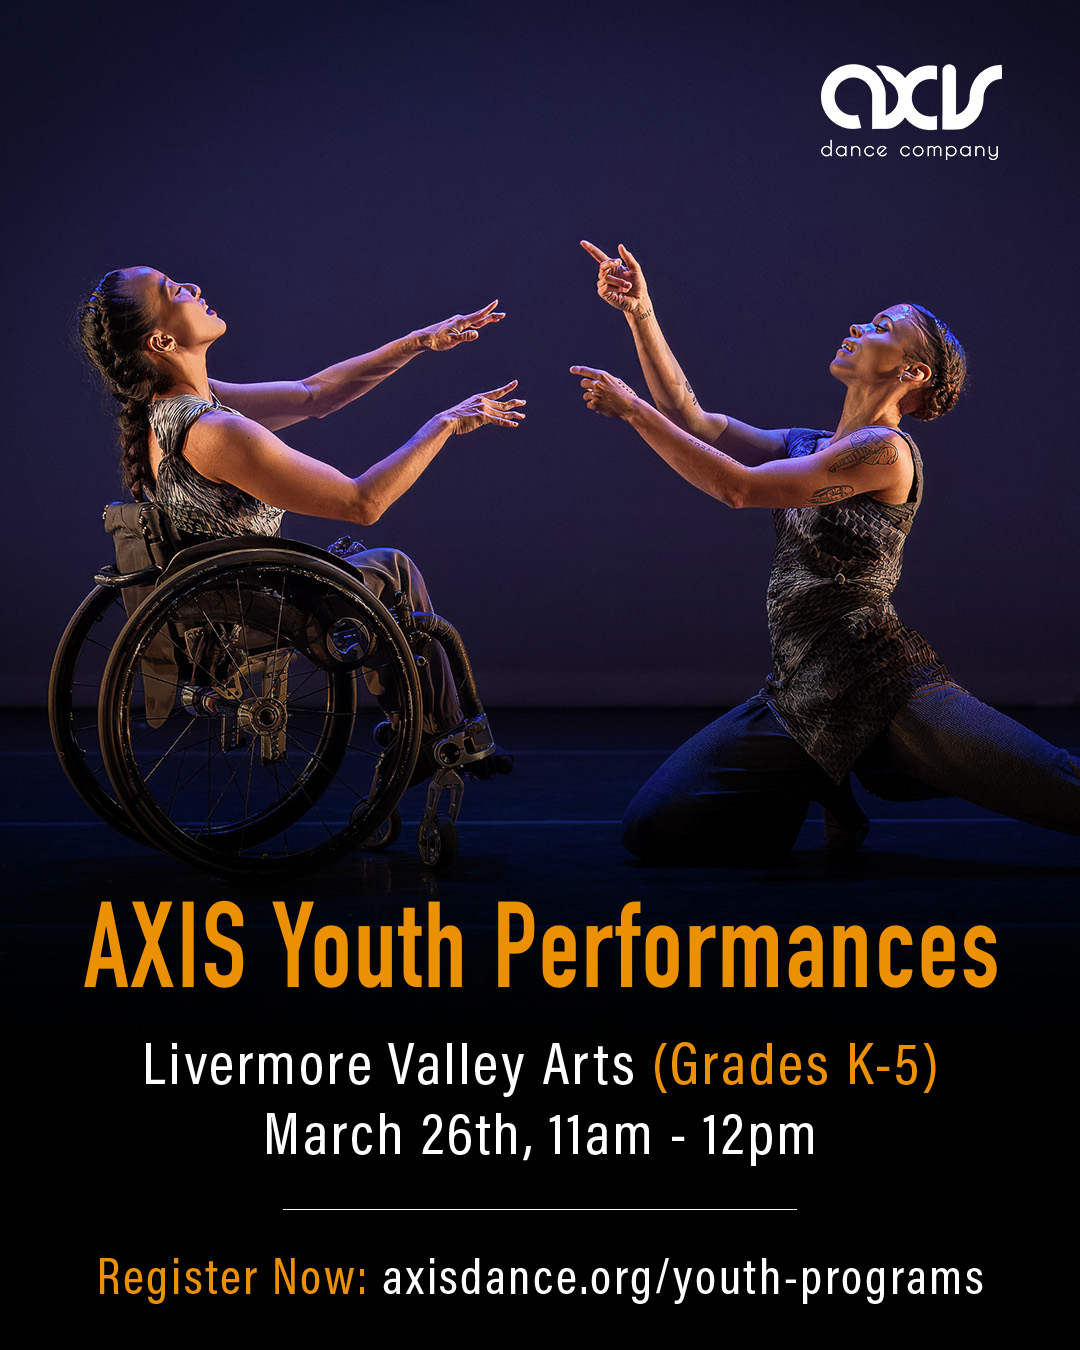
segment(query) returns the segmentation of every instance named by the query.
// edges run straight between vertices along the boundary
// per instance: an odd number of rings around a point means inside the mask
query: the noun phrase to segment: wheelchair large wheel
[[[72,617],[60,641],[51,670],[48,700],[49,724],[54,746],[66,776],[87,806],[113,828],[131,838],[143,839],[117,800],[105,770],[98,735],[98,699],[105,667],[116,641],[128,618],[121,594],[116,588],[98,586],[87,596]]]
[[[106,668],[99,707],[99,736],[114,794],[148,841],[185,862],[222,876],[292,875],[326,864],[375,834],[389,817],[412,774],[420,745],[420,695],[413,654],[392,615],[348,571],[330,560],[277,548],[252,548],[197,561],[163,580],[122,631]],[[398,732],[385,749],[376,743],[372,732],[390,713]]]

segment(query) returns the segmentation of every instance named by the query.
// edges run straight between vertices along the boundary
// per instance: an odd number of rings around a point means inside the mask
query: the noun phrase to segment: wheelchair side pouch
[[[118,580],[154,567],[163,569],[177,550],[178,542],[172,524],[162,507],[153,502],[115,502],[106,506],[103,516],[106,531],[112,538],[116,557]],[[152,589],[152,585],[123,586],[125,605],[129,615]],[[133,591],[139,594],[128,596]]]
[[[153,590],[153,584],[122,584],[122,578],[153,568],[162,570],[177,550],[177,539],[169,518],[162,507],[153,502],[115,502],[106,506],[103,516],[106,532],[112,537],[125,609],[129,618]],[[178,674],[173,645],[165,634],[161,634],[143,651],[142,662],[145,707],[148,724],[159,727],[167,718],[174,704]]]

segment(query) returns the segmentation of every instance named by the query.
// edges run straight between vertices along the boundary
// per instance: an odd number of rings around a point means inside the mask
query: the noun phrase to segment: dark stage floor
[[[423,789],[412,789],[402,801],[406,832],[385,857],[357,856],[318,875],[291,884],[297,896],[370,902],[440,897],[478,915],[509,888],[542,906],[559,895],[560,907],[568,902],[567,883],[589,892],[591,905],[602,895],[663,905],[669,917],[701,919],[701,902],[735,905],[745,899],[766,903],[777,918],[828,917],[829,897],[860,895],[869,917],[875,906],[901,899],[907,911],[924,904],[944,921],[942,908],[978,902],[981,911],[1011,921],[1042,921],[1064,916],[1055,906],[1069,898],[1080,861],[1075,840],[1013,822],[956,799],[905,804],[881,802],[855,789],[874,824],[862,852],[843,866],[830,866],[822,848],[820,810],[813,807],[789,866],[769,870],[644,868],[625,854],[619,844],[619,819],[627,801],[665,754],[718,713],[704,709],[584,710],[497,710],[490,716],[499,740],[517,754],[516,772],[508,779],[468,785],[460,824],[461,856],[449,876],[426,874],[411,850],[409,823],[415,827],[423,805]],[[0,815],[8,877],[26,900],[61,907],[49,916],[53,922],[94,883],[138,889],[152,883],[156,895],[179,899],[208,884],[170,860],[128,842],[99,823],[70,790],[51,749],[44,713],[0,713],[4,772],[0,790]],[[1010,708],[1009,713],[1056,744],[1080,748],[1080,708]],[[37,907],[23,910],[23,921],[42,922],[45,916]]]

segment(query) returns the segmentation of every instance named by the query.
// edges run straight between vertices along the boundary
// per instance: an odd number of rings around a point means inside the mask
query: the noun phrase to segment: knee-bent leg
[[[347,560],[361,571],[366,587],[384,604],[392,607],[397,592],[405,593],[410,610],[430,613],[432,605],[425,581],[415,562],[404,552],[391,548],[364,550],[351,556]],[[436,734],[455,726],[463,719],[456,687],[445,651],[437,641],[431,641],[427,650],[427,660],[420,672],[421,689],[424,706],[424,729],[427,734]]]
[[[425,581],[418,567],[408,555],[395,548],[368,549],[347,559],[364,575],[365,586],[386,604],[392,604],[395,594],[400,591],[408,595],[411,609],[422,611],[430,610],[431,604]]]
[[[810,801],[830,789],[829,780],[807,754],[788,736],[767,705],[752,700],[717,720],[679,748],[640,789],[629,805],[623,823],[624,847],[647,863],[714,864],[771,857],[789,852],[800,830]]]

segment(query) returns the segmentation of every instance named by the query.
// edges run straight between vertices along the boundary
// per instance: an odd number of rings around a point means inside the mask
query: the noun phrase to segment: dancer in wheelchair
[[[175,281],[156,269],[141,266],[111,271],[103,277],[82,306],[78,328],[83,348],[117,402],[123,481],[135,498],[157,501],[187,540],[246,534],[277,535],[285,510],[369,526],[412,486],[451,437],[489,425],[513,430],[523,418],[524,400],[511,397],[518,381],[472,396],[428,419],[404,445],[354,478],[290,447],[274,433],[309,418],[322,418],[361,397],[424,351],[444,352],[478,339],[481,329],[504,318],[494,302],[473,313],[451,317],[299,380],[237,385],[209,379],[207,350],[226,330],[226,322],[206,302],[197,283]],[[399,591],[411,610],[430,611],[431,603],[421,572],[405,553],[389,548],[367,550],[347,539],[332,548],[362,573],[366,587],[391,608]],[[457,693],[444,650],[433,641],[421,674],[426,733],[435,737],[462,721]],[[499,752],[474,766],[481,777],[511,770],[512,756]]]
[[[869,826],[850,789],[852,769],[868,789],[889,800],[958,795],[1004,815],[1080,835],[1080,763],[956,685],[926,640],[899,620],[889,598],[900,574],[902,551],[923,493],[922,463],[913,439],[898,427],[903,415],[929,421],[951,410],[965,380],[965,352],[946,325],[919,305],[896,304],[851,327],[831,361],[830,372],[846,389],[837,430],[759,429],[702,409],[658,325],[640,264],[623,246],[614,258],[584,240],[582,245],[599,266],[598,295],[625,315],[655,407],[604,370],[575,365],[588,408],[626,421],[675,472],[727,506],[772,508],[777,540],[767,602],[774,665],[763,691],[686,742],[640,790],[626,812],[623,843],[639,857],[651,862],[719,862],[784,853],[792,847],[812,800],[825,808],[827,842],[838,848],[859,845]]]

